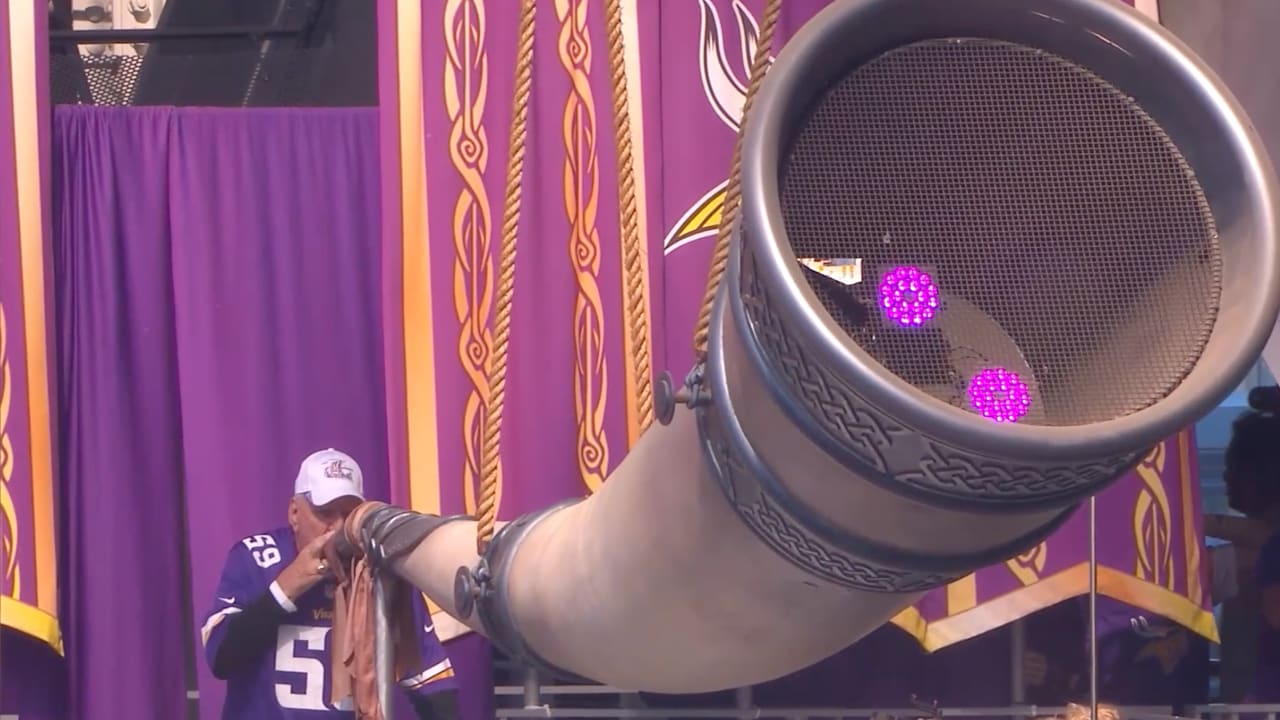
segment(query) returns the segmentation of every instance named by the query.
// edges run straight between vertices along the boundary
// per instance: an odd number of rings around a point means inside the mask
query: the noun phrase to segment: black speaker
[[[132,105],[278,106],[283,105],[376,105],[376,14],[374,4],[354,0],[168,0],[157,28],[160,32],[177,34],[198,29],[208,32],[208,36],[156,41],[149,46],[135,85]]]
[[[51,84],[55,103],[200,106],[374,106],[377,101],[375,4],[362,0],[168,0],[154,30],[71,31],[63,12],[51,11]],[[96,55],[83,53],[84,46],[102,43],[131,43],[141,51],[138,55]]]
[[[56,104],[93,104],[93,94],[85,65],[76,43],[59,39],[70,35],[73,25],[73,8],[70,0],[53,0],[49,6],[48,24],[50,35],[50,61],[49,66],[51,99]]]

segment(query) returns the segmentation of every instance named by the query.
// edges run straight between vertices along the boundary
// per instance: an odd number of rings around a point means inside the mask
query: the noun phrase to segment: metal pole
[[[302,29],[297,27],[228,25],[224,26],[120,30],[62,30],[49,32],[49,40],[51,45],[78,44],[144,44],[154,42],[174,40],[217,40],[286,37],[302,35]]]
[[[259,40],[258,56],[254,66],[253,73],[242,97],[241,106],[248,106],[261,78],[263,65],[275,42],[273,38],[267,37]],[[272,20],[272,27],[279,27],[284,17],[286,6],[286,2],[279,0],[277,4],[276,11]]]
[[[1011,665],[1010,678],[1011,688],[1011,704],[1021,704],[1025,702],[1026,688],[1024,673],[1025,651],[1026,638],[1024,621],[1020,619],[1013,622],[1011,637]]]
[[[389,597],[382,574],[375,571],[373,578],[375,607],[375,657],[376,691],[383,718],[390,720],[392,713],[392,694],[394,667],[394,648],[390,630]]]
[[[1090,716],[1091,720],[1098,720],[1098,644],[1097,621],[1097,540],[1096,536],[1097,506],[1096,496],[1091,496],[1089,503],[1089,638]]]
[[[541,695],[540,679],[536,670],[531,667],[527,667],[524,672],[523,695],[524,707],[527,709],[539,708],[543,706]]]

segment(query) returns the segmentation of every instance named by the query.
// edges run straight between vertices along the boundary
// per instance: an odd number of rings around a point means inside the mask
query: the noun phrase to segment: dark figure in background
[[[1252,692],[1247,700],[1260,703],[1271,703],[1280,702],[1280,531],[1273,534],[1260,551],[1255,578],[1259,593],[1259,605],[1261,617],[1261,631],[1259,635],[1257,661]]]
[[[252,535],[236,543],[230,550],[201,633],[208,663],[215,677],[227,681],[227,695],[222,714],[224,720],[337,720],[354,718],[349,696],[335,703],[331,697],[333,678],[330,672],[335,580],[321,553],[325,543],[350,512],[364,500],[362,472],[354,460],[344,453],[331,449],[312,454],[301,464],[288,510],[288,526]],[[401,690],[407,694],[418,717],[427,720],[451,720],[457,716],[455,680],[450,662],[435,634],[424,602],[417,594],[418,668],[408,677],[398,679]]]
[[[1099,700],[1112,705],[1169,705],[1177,707],[1208,702],[1209,644],[1206,639],[1180,625],[1110,597],[1100,596],[1097,605]],[[1082,596],[1053,605],[1024,619],[1026,638],[1023,666],[1026,702],[1041,705],[1066,705],[1071,703],[1088,705],[1090,692],[1089,665],[1090,630],[1088,596]]]
[[[1126,603],[1103,596],[1098,598],[1097,610],[1099,693],[1100,700],[1112,705],[1171,705],[1175,714],[1182,714],[1185,706],[1207,703],[1210,673],[1208,640],[1179,624]],[[1088,597],[1077,600],[1085,631],[1084,653],[1088,653]],[[1087,705],[1089,700],[1086,663],[1084,677],[1075,699]]]
[[[1082,688],[1088,688],[1088,663],[1085,645],[1079,643],[1079,638],[1088,636],[1087,618],[1080,613],[1078,603],[1073,599],[1058,603],[1030,615],[1022,620],[1025,630],[1025,646],[1022,659],[1025,702],[1038,705],[1063,706],[1077,698]]]
[[[885,624],[848,648],[807,668],[752,688],[751,704],[758,707],[857,707],[906,708],[913,694],[928,699],[938,698],[939,675],[934,657],[927,654],[916,639],[895,625]],[[737,701],[734,690],[693,695],[671,695],[641,693],[645,706],[651,709],[689,708],[699,710],[733,707]],[[663,716],[669,720],[688,720],[675,710]]]
[[[1238,673],[1251,680],[1251,691],[1244,696],[1245,701],[1263,702],[1280,700],[1280,398],[1254,393],[1249,399],[1256,408],[1242,414],[1233,424],[1231,440],[1226,451],[1224,477],[1230,507],[1246,517],[1212,516],[1206,518],[1206,534],[1231,541],[1245,559],[1257,553],[1252,572],[1241,573],[1238,606],[1224,608],[1223,637],[1223,683],[1228,684],[1227,673]],[[1251,672],[1247,662],[1253,660]]]

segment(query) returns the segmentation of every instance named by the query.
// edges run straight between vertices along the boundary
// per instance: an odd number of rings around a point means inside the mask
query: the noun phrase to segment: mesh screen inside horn
[[[950,38],[904,45],[856,69],[818,101],[797,129],[782,163],[781,201],[787,234],[796,258],[861,259],[863,281],[846,287],[815,273],[805,273],[829,313],[859,345],[891,372],[944,401],[970,410],[965,390],[971,375],[992,364],[1028,374],[1033,410],[1019,422],[1047,425],[1085,424],[1131,414],[1166,397],[1196,364],[1216,319],[1221,286],[1221,253],[1213,217],[1195,176],[1165,133],[1133,100],[1079,65],[1030,47],[1000,41]],[[931,271],[941,293],[942,309],[919,329],[896,326],[877,305],[877,283],[884,273],[905,264]]]

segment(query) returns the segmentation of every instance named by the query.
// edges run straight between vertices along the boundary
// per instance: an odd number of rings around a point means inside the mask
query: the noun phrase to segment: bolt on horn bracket
[[[545,678],[556,678],[580,684],[590,684],[594,681],[561,668],[541,657],[526,641],[511,610],[507,594],[511,563],[525,539],[536,525],[550,515],[582,500],[572,499],[522,516],[499,529],[486,548],[475,568],[459,567],[455,576],[454,601],[459,620],[467,620],[474,614],[478,616],[487,637],[513,659],[532,668]]]
[[[711,396],[705,381],[706,362],[698,362],[688,373],[681,388],[677,389],[670,371],[663,371],[658,378],[654,388],[654,407],[655,419],[664,426],[669,424],[673,419],[677,405],[682,404],[691,409],[703,407],[711,402]]]

